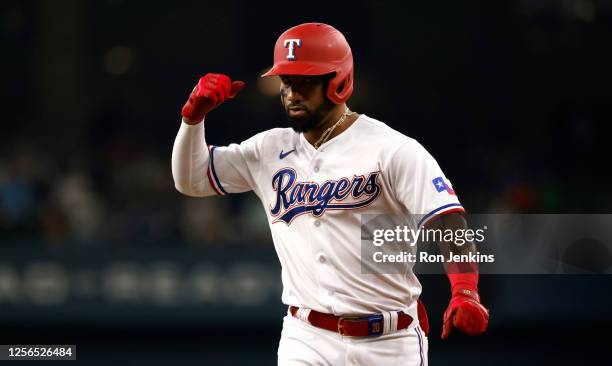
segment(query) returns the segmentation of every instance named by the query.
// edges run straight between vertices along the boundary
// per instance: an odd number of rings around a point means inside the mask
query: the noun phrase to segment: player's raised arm
[[[185,195],[194,196],[208,196],[216,193],[222,195],[228,192],[226,188],[234,192],[245,191],[249,189],[250,184],[244,176],[248,169],[235,169],[246,165],[245,156],[248,146],[234,144],[218,150],[219,161],[214,161],[215,147],[207,147],[204,135],[204,119],[207,114],[227,100],[233,98],[246,84],[241,81],[231,81],[227,75],[210,73],[202,77],[191,93],[188,100],[182,109],[182,122],[173,147],[172,156],[172,172],[176,189]]]

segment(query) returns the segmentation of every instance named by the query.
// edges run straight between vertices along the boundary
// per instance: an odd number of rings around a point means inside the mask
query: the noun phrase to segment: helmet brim
[[[329,64],[320,64],[316,63],[304,62],[286,61],[275,65],[268,71],[260,76],[262,77],[282,75],[323,75],[331,73],[335,71],[335,69],[331,68]]]

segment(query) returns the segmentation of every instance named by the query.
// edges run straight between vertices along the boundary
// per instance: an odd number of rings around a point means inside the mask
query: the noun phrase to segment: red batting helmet
[[[344,36],[332,26],[321,23],[306,23],[291,28],[283,33],[277,40],[274,51],[274,66],[261,77],[276,75],[320,75],[335,73],[334,77],[330,80],[326,95],[333,103],[340,104],[346,102],[352,94],[353,88],[353,60],[351,50]]]

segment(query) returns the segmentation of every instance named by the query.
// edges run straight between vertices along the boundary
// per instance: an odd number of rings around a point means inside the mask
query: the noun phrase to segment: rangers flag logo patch
[[[448,185],[442,177],[438,177],[434,179],[433,178],[432,182],[438,193],[445,191],[449,194],[453,195],[457,195],[449,183]]]

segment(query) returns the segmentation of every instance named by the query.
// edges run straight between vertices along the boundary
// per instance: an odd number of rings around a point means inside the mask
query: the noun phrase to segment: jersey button
[[[315,220],[314,223],[315,226],[318,227],[322,224],[321,223],[320,220]]]
[[[314,170],[315,173],[319,172],[319,167],[317,166],[315,166],[313,170]]]
[[[317,258],[320,263],[324,263],[326,262],[326,258],[324,254],[320,253],[317,256]]]

